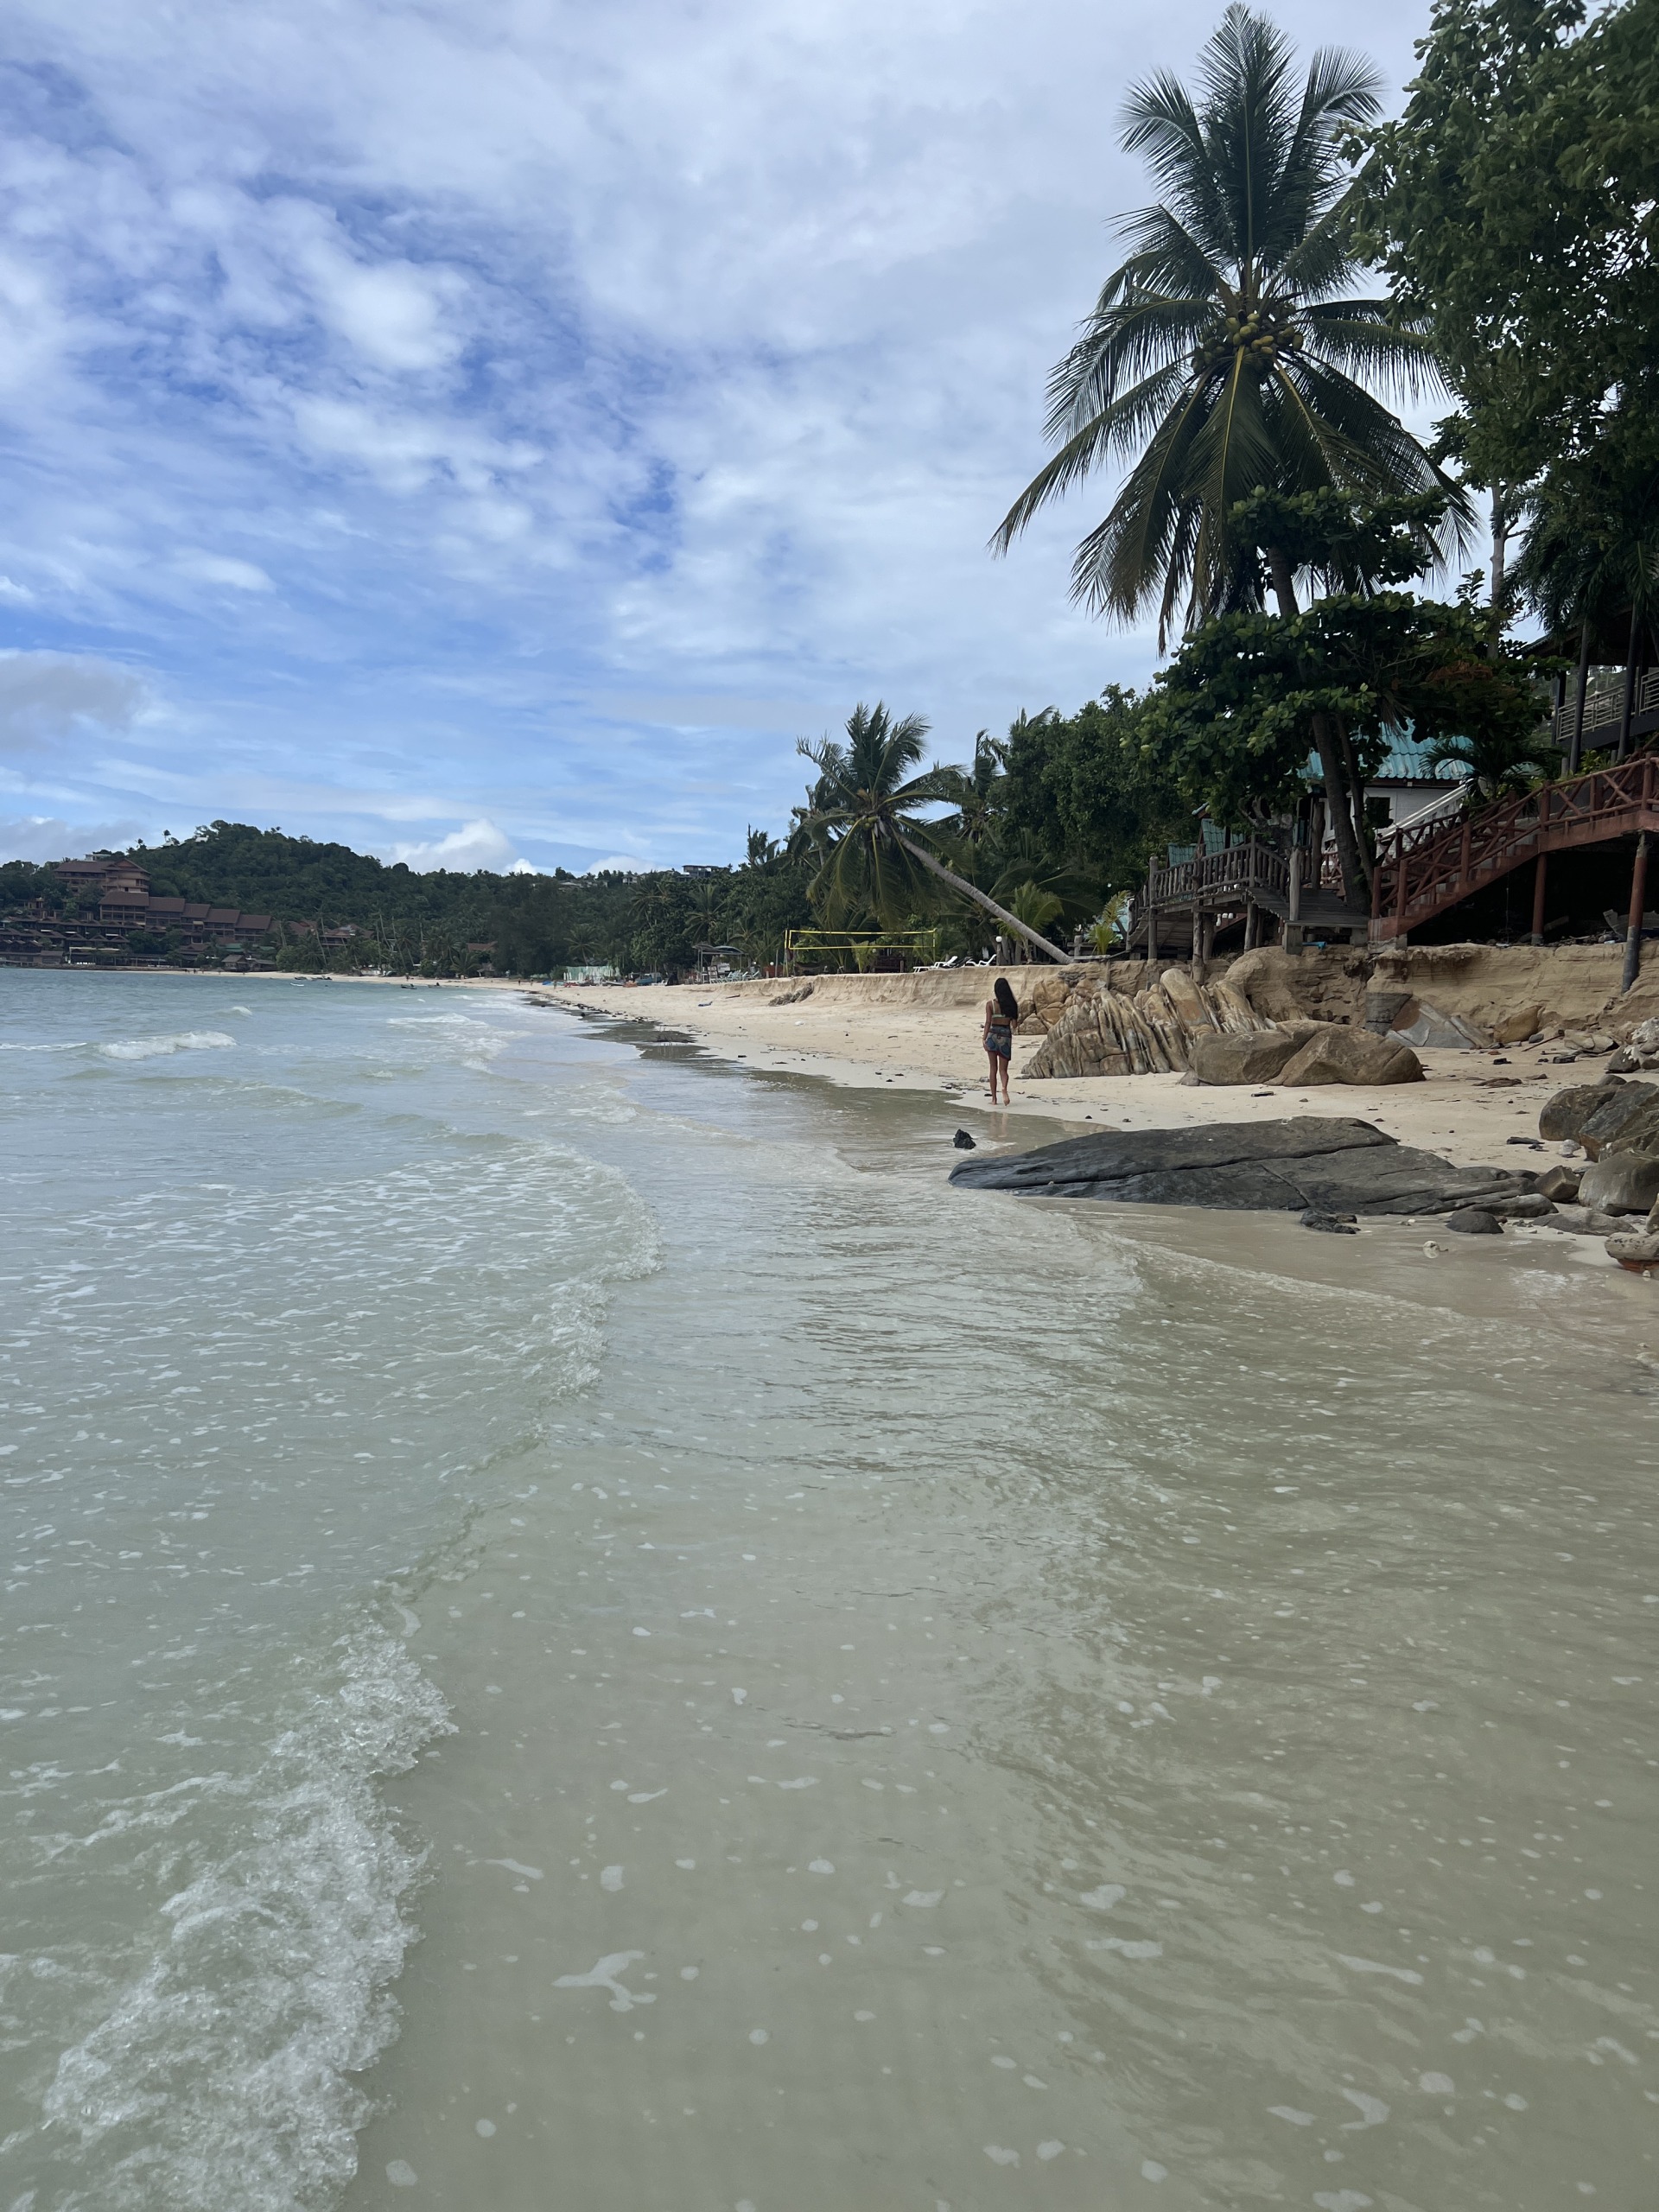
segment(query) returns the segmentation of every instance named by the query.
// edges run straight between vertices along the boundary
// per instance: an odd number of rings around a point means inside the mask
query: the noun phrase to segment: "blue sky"
[[[1115,137],[1123,88],[1156,66],[1187,70],[1220,2],[1084,5],[1080,0],[734,0],[667,7],[654,0],[248,0],[35,6],[13,4],[0,86],[0,855],[45,858],[223,818],[255,821],[432,866],[670,865],[736,857],[748,823],[779,831],[804,781],[793,741],[836,725],[861,696],[930,715],[941,758],[969,754],[976,729],[1150,672],[1153,639],[1109,631],[1067,605],[1069,552],[1108,490],[1083,493],[997,563],[984,541],[1040,459],[1042,383],[1114,258],[1110,219],[1148,195]],[[1363,14],[1300,1],[1271,11],[1300,44],[1359,44],[1399,86],[1427,7]]]

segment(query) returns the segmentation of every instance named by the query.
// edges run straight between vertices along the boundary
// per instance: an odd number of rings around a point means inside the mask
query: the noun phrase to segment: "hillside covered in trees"
[[[571,874],[419,872],[334,844],[221,820],[182,840],[129,848],[128,856],[149,874],[151,894],[271,915],[281,925],[269,949],[285,969],[385,967],[445,975],[473,973],[486,962],[499,972],[533,976],[586,963],[677,975],[693,968],[698,943],[728,945],[756,967],[781,960],[786,931],[830,923],[838,929],[933,927],[941,951],[975,956],[988,949],[998,926],[995,917],[932,878],[911,887],[901,912],[848,908],[832,893],[835,837],[815,833],[811,789],[785,842],[751,830],[744,861],[709,878],[671,872]],[[1004,742],[981,734],[972,765],[931,769],[926,841],[968,884],[1056,939],[1095,921],[1114,893],[1138,878],[1148,852],[1179,830],[1183,810],[1139,765],[1135,705],[1116,693],[1068,719],[1053,711],[1020,718]],[[48,913],[73,914],[75,895],[49,868],[16,861],[0,868],[0,915],[42,905]],[[1090,800],[1107,755],[1118,794],[1107,835]],[[321,935],[350,925],[349,942],[324,946]],[[1131,782],[1141,793],[1132,813],[1122,803]]]

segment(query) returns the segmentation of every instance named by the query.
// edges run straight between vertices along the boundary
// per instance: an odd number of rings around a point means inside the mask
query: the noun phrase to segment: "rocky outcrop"
[[[1648,1213],[1659,1198],[1659,1154],[1610,1148],[1585,1169],[1580,1186],[1580,1201],[1606,1212],[1619,1214]]]
[[[1084,987],[1105,988],[1105,971],[1099,966],[1079,964],[1065,968],[1039,970],[1029,969],[1012,981],[1021,1013],[1014,1033],[1020,1036],[1046,1035],[1061,1020],[1075,993]]]
[[[1290,1027],[1274,1027],[1236,1034],[1211,1033],[1193,1038],[1190,1049],[1190,1071],[1201,1084],[1219,1086],[1270,1084],[1277,1081],[1285,1065],[1320,1027],[1312,1023],[1300,1023]]]
[[[1379,1037],[1369,1030],[1323,1024],[1285,1063],[1277,1080],[1285,1086],[1332,1084],[1387,1085],[1422,1080],[1422,1065],[1411,1048],[1389,1037]]]
[[[1287,953],[1281,946],[1268,946],[1241,954],[1227,969],[1224,981],[1261,1016],[1282,1025],[1309,1019],[1360,1027],[1365,1023],[1374,964],[1370,952],[1358,948],[1308,948],[1298,956]]]
[[[1109,980],[1084,983],[1067,992],[1062,1009],[1023,1073],[1028,1078],[1185,1071],[1190,1067],[1193,1039],[1198,1035],[1246,1034],[1270,1026],[1226,982],[1200,987],[1185,971],[1171,969],[1133,995],[1109,988]]]
[[[1130,1131],[1107,1131],[1019,1154],[963,1162],[950,1178],[957,1185],[1027,1194],[1232,1210],[1312,1211],[1332,1216],[1435,1214],[1520,1195],[1529,1186],[1527,1175],[1493,1168],[1459,1168],[1426,1151],[1402,1146],[1363,1120],[1309,1116],[1256,1123]]]
[[[1586,1207],[1613,1214],[1646,1213],[1659,1202],[1659,1086],[1609,1077],[1597,1085],[1571,1086],[1548,1099],[1540,1113],[1540,1135],[1565,1139],[1580,1144],[1589,1162],[1580,1177],[1576,1198]]]
[[[1539,1135],[1546,1140],[1582,1142],[1582,1132],[1591,1116],[1618,1093],[1646,1088],[1605,1080],[1594,1085],[1571,1085],[1550,1096],[1540,1111]]]

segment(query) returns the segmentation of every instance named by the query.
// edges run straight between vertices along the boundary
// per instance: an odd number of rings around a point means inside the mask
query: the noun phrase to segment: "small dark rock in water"
[[[966,1129],[958,1128],[954,1136],[953,1142],[955,1148],[964,1151],[976,1148],[976,1141]]]
[[[1352,1215],[1338,1215],[1309,1207],[1300,1216],[1300,1224],[1306,1229],[1326,1233],[1351,1234],[1359,1233]]]
[[[1464,1208],[1452,1212],[1446,1217],[1445,1225],[1450,1230],[1473,1235],[1501,1235],[1503,1231],[1502,1223],[1495,1215],[1479,1208]]]

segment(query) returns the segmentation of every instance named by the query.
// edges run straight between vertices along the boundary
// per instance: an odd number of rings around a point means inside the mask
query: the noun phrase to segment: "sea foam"
[[[425,1740],[449,1727],[444,1702],[396,1638],[376,1626],[340,1639],[321,1682],[255,1770],[232,1783],[244,1805],[222,1851],[163,1904],[151,1965],[113,1995],[99,2023],[62,2056],[43,2102],[47,2142],[110,2212],[300,2211],[343,2187],[356,2170],[354,2136],[369,2107],[352,2076],[372,2063],[396,2034],[396,2008],[388,1991],[414,1933],[404,1906],[423,1861],[378,1802],[375,1777],[407,1768]]]
[[[184,1051],[213,1050],[233,1048],[237,1040],[222,1031],[188,1031],[116,1040],[100,1045],[98,1049],[106,1058],[119,1060],[139,1060],[168,1056]]]

